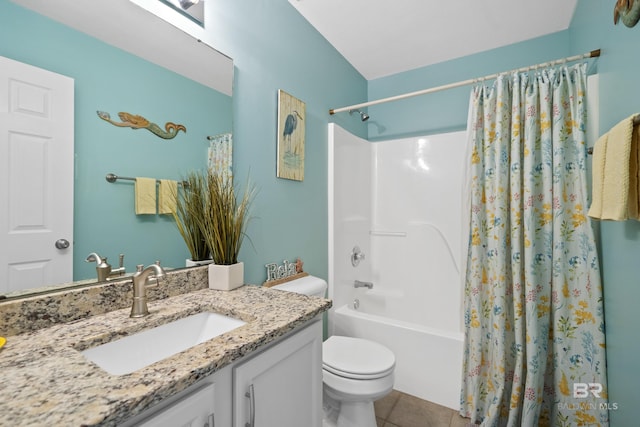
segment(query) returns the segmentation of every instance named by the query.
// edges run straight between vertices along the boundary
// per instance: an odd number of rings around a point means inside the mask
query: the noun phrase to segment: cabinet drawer
[[[215,384],[206,384],[172,404],[139,423],[137,426],[144,427],[215,427],[214,415]]]

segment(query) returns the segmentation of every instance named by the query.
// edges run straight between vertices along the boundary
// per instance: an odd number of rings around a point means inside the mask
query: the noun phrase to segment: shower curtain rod
[[[390,102],[417,96],[473,84],[481,81],[494,79],[502,74],[514,72],[522,72],[532,70],[538,68],[551,66],[579,60],[587,58],[594,58],[599,57],[601,53],[601,49],[596,49],[584,54],[572,56],[539,64],[477,78],[462,81],[426,89],[404,94],[353,105],[329,110],[330,115],[337,113],[361,108],[388,102]]]

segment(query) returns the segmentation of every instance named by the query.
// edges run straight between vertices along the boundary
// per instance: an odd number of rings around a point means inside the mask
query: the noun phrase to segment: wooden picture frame
[[[282,90],[278,90],[277,158],[277,177],[292,180],[303,181],[304,177],[305,145],[305,137],[306,107],[305,103]]]

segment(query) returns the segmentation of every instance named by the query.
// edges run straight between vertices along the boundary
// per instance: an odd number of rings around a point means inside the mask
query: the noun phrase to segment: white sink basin
[[[115,375],[128,374],[171,356],[192,347],[244,325],[246,322],[220,314],[209,312],[204,312],[184,318],[107,343],[81,352],[85,357],[109,373]]]

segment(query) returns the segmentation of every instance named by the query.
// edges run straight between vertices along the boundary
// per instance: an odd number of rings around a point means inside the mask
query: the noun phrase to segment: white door
[[[74,81],[70,78],[0,56],[0,294],[23,289],[71,281],[73,272],[73,174],[74,152]]]

